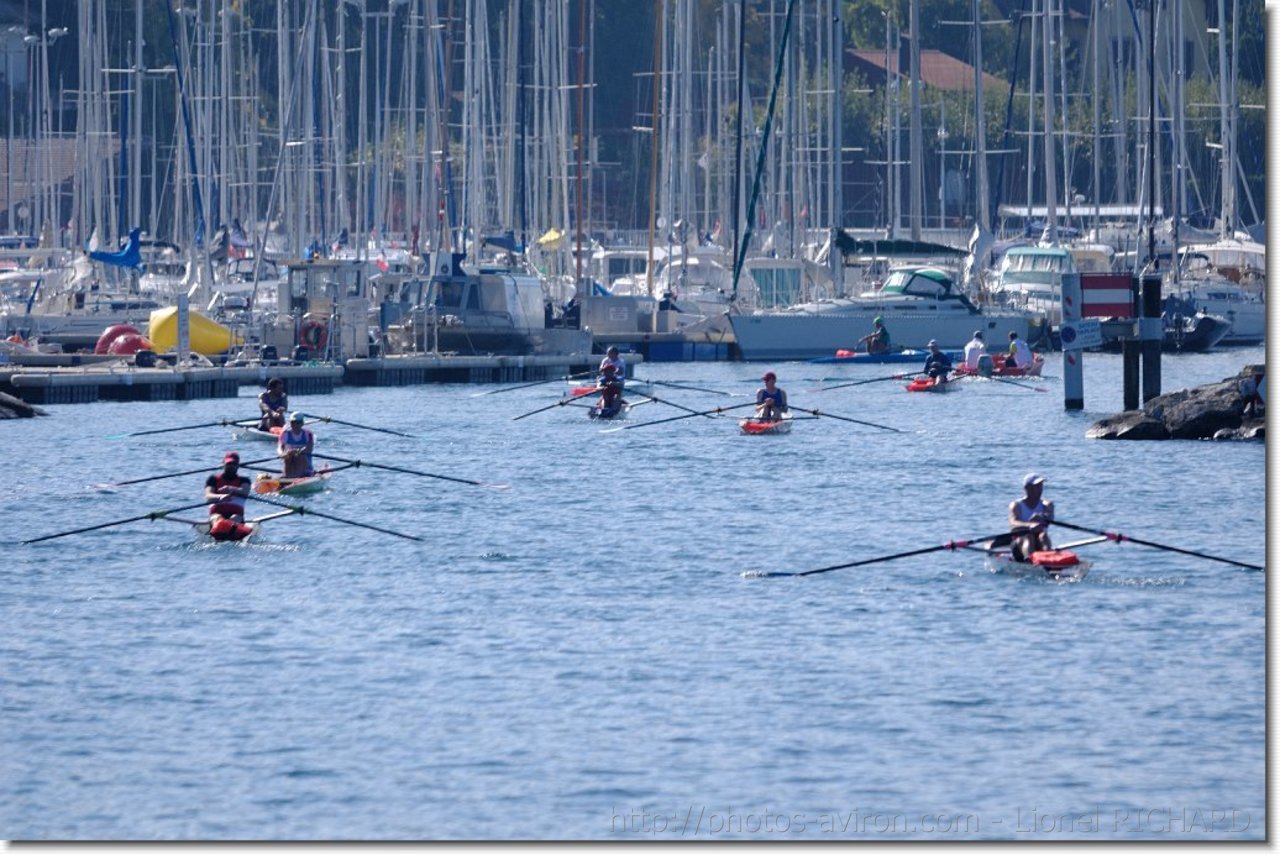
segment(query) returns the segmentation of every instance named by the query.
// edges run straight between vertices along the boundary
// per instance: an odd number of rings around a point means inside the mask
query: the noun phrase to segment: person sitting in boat
[[[602,413],[616,412],[620,408],[623,384],[615,364],[606,360],[601,366],[598,384],[601,396],[599,406]]]
[[[313,475],[312,456],[314,448],[314,433],[304,428],[304,416],[299,412],[295,412],[290,415],[288,428],[279,434],[277,453],[283,463],[283,478],[299,478]]]
[[[271,378],[268,383],[267,387],[257,398],[261,414],[259,425],[259,430],[266,432],[272,427],[285,427],[285,416],[288,411],[288,399],[282,379],[277,378]]]
[[[1009,336],[1010,343],[1008,360],[1017,368],[1029,368],[1034,360],[1034,355],[1029,346],[1021,339],[1016,331],[1010,331]]]
[[[220,518],[236,523],[244,522],[245,499],[249,496],[251,481],[238,473],[240,458],[237,452],[231,451],[224,454],[223,469],[206,480],[204,494],[205,500],[211,503],[209,507],[210,522],[215,522]]]
[[[934,383],[944,383],[948,381],[948,376],[952,369],[952,362],[949,356],[941,350],[937,339],[931,339],[928,343],[929,352],[926,358],[923,373],[932,379]]]
[[[873,321],[873,332],[859,339],[857,345],[866,344],[868,354],[880,354],[889,352],[891,345],[890,337],[881,317],[876,317]]]
[[[620,357],[619,349],[615,346],[610,346],[601,362],[598,371],[603,374],[606,366],[612,366],[614,370],[615,382],[622,384],[624,381],[626,373],[626,363]]]
[[[768,422],[780,421],[788,409],[787,398],[785,391],[776,385],[776,374],[771,371],[764,373],[762,379],[765,385],[757,391],[756,400],[756,416],[758,420]]]
[[[973,371],[977,371],[979,367],[979,360],[986,352],[986,346],[982,330],[978,330],[973,333],[973,337],[965,346],[963,351],[964,357],[964,363],[967,368]]]
[[[1052,546],[1047,530],[1054,517],[1054,508],[1052,502],[1042,497],[1045,479],[1035,473],[1028,473],[1023,480],[1024,496],[1009,505],[1009,521],[1012,538],[1011,548],[1015,560],[1026,561],[1033,552],[1051,550]]]

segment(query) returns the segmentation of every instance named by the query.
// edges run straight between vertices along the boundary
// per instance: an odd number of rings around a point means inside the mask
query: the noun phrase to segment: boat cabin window
[[[442,309],[480,309],[479,296],[474,288],[469,288],[467,279],[449,279],[437,282],[439,287],[436,305]]]
[[[896,270],[891,272],[882,289],[883,294],[907,294],[919,296],[943,298],[951,295],[951,282],[941,271],[926,269],[924,270]]]

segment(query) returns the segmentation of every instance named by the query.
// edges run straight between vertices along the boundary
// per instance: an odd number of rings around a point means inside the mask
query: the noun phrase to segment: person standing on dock
[[[965,367],[975,372],[979,367],[979,360],[986,352],[986,346],[982,330],[978,330],[973,333],[973,337],[965,346],[963,351]]]
[[[931,339],[928,343],[929,352],[926,359],[923,371],[935,384],[940,384],[948,381],[948,375],[952,369],[952,362],[949,356],[941,350],[937,339]]]
[[[258,428],[265,433],[273,427],[285,427],[285,416],[288,411],[288,396],[284,389],[283,381],[279,378],[271,378],[268,383],[267,387],[258,397],[261,416]]]
[[[876,317],[873,322],[873,332],[859,339],[857,344],[866,344],[868,354],[876,354],[889,353],[891,346],[890,336],[881,317]]]
[[[249,479],[240,475],[238,471],[240,460],[238,452],[231,451],[225,454],[221,471],[208,477],[205,483],[204,498],[210,503],[209,512],[211,523],[216,523],[219,518],[235,523],[243,522],[244,517],[245,501],[249,494],[251,483]]]
[[[1021,339],[1016,331],[1010,331],[1009,336],[1010,343],[1008,360],[1017,368],[1029,368],[1034,360],[1034,355],[1028,345]]]
[[[288,428],[279,435],[277,454],[282,460],[283,473],[282,477],[287,479],[306,477],[314,474],[312,463],[312,455],[314,448],[314,434],[304,427],[304,416],[299,412],[295,412],[290,415]]]
[[[758,420],[768,422],[780,421],[788,409],[787,398],[785,391],[776,385],[776,374],[770,370],[761,377],[765,385],[757,391],[756,400],[756,415]]]
[[[1012,538],[1012,552],[1015,560],[1026,561],[1035,552],[1053,549],[1047,529],[1054,518],[1054,508],[1052,502],[1042,498],[1045,479],[1035,473],[1028,473],[1023,480],[1024,496],[1009,505],[1009,521]]]

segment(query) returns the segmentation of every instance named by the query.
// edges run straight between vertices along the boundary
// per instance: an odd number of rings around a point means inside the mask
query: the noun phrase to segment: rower
[[[1052,545],[1046,529],[1055,516],[1052,502],[1042,498],[1044,478],[1035,473],[1029,473],[1023,479],[1024,497],[1012,502],[1009,507],[1009,521],[1012,538],[1012,552],[1015,560],[1026,562],[1034,552],[1052,550]]]
[[[926,358],[923,372],[936,384],[947,383],[948,375],[952,368],[952,363],[950,357],[940,349],[937,339],[931,339],[928,343],[929,353]]]
[[[209,509],[211,524],[217,524],[219,519],[234,523],[243,522],[244,516],[245,502],[250,490],[250,480],[240,475],[238,471],[240,458],[237,452],[231,451],[224,454],[223,469],[206,480],[204,494],[205,500],[211,502]]]
[[[304,428],[304,416],[299,412],[295,412],[290,415],[288,428],[280,433],[278,442],[277,455],[283,460],[283,470],[282,477],[288,479],[306,477],[314,474],[312,463],[312,455],[314,448],[314,433]]]
[[[618,391],[622,392],[622,386],[625,380],[626,372],[626,363],[621,359],[618,347],[614,346],[610,346],[607,350],[606,355],[599,365],[599,372],[603,375],[607,366],[612,366],[615,380],[619,387]]]
[[[963,351],[965,367],[972,371],[978,370],[980,358],[986,353],[986,346],[982,330],[978,330],[973,333],[973,337],[965,346]]]
[[[762,379],[765,385],[757,391],[756,400],[756,416],[761,421],[772,422],[781,421],[783,413],[787,412],[788,408],[786,392],[781,388],[776,386],[776,374],[771,371],[764,373]]]
[[[873,321],[873,331],[859,339],[857,344],[867,344],[867,354],[877,354],[888,353],[891,347],[890,337],[881,317],[876,317]]]
[[[266,432],[273,427],[285,427],[285,415],[288,410],[288,396],[284,389],[283,381],[279,378],[271,378],[268,383],[267,388],[257,396],[261,414],[259,425],[259,430]]]
[[[1017,331],[1009,331],[1009,338],[1010,342],[1009,349],[1009,359],[1016,368],[1029,368],[1034,360],[1034,355],[1028,345],[1020,339]]]
[[[601,413],[606,413],[617,410],[620,406],[623,383],[614,364],[606,360],[601,366],[601,373],[598,382],[598,386],[601,392],[600,409]]]

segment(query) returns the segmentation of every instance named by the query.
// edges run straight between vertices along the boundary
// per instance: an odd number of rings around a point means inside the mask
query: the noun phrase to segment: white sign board
[[[1063,323],[1060,330],[1061,341],[1063,350],[1077,350],[1092,347],[1102,346],[1101,322],[1097,319],[1087,318]]]

